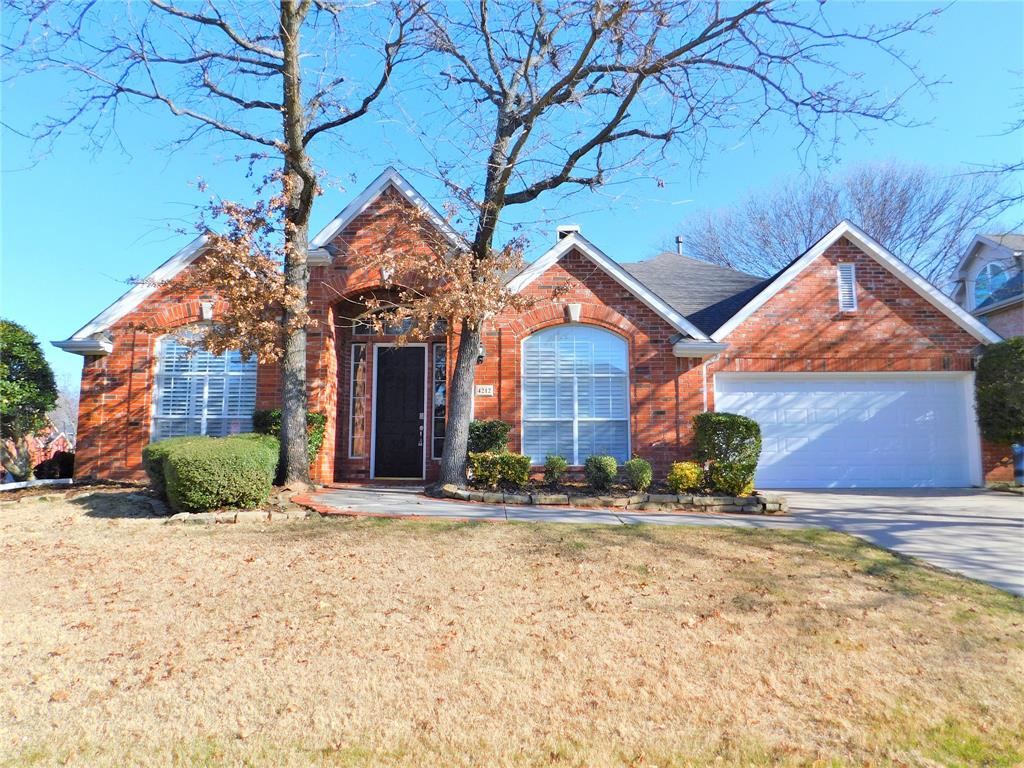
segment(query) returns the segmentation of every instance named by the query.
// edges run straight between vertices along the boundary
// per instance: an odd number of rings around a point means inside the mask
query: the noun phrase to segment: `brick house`
[[[1024,234],[979,234],[972,240],[954,274],[955,285],[952,298],[988,327],[1006,338],[1024,335]]]
[[[746,413],[763,424],[764,448],[757,482],[762,487],[968,486],[1010,476],[1007,448],[981,444],[973,411],[973,361],[981,349],[999,337],[849,222],[843,222],[781,272],[768,280],[669,253],[641,262],[620,264],[572,227],[560,227],[553,247],[509,280],[512,289],[539,299],[529,311],[500,314],[488,323],[478,357],[474,406],[476,418],[500,418],[512,424],[511,447],[542,463],[546,454],[559,453],[576,465],[593,453],[648,457],[658,474],[691,453],[691,416],[709,408]],[[318,322],[308,336],[309,407],[328,415],[326,440],[312,470],[316,482],[436,477],[444,438],[445,398],[454,341],[442,328],[435,336],[395,348],[393,335],[378,335],[351,318],[368,292],[386,290],[382,276],[348,258],[357,243],[423,214],[456,247],[462,241],[396,170],[387,169],[310,243],[310,311]],[[199,237],[58,347],[84,356],[76,472],[79,477],[141,478],[141,448],[151,440],[179,434],[223,434],[250,429],[252,409],[279,407],[279,370],[242,360],[237,353],[188,355],[170,332],[185,325],[216,320],[219,308],[213,296],[180,294],[173,279],[203,254],[204,240]]]

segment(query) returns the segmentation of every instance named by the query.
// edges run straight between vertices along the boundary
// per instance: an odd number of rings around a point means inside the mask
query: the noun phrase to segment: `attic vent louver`
[[[850,263],[838,264],[837,271],[838,292],[839,310],[845,312],[851,312],[857,309],[856,279],[855,272],[855,264]]]

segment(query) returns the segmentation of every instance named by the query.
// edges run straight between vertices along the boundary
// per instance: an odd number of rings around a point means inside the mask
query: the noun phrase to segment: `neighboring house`
[[[44,461],[51,459],[58,453],[66,452],[73,453],[75,449],[74,444],[63,431],[59,431],[52,423],[48,423],[45,427],[29,436],[26,440],[25,446],[28,451],[30,466],[34,468]],[[13,482],[13,476],[5,472],[0,472],[0,482]],[[12,454],[16,453],[16,444],[9,439],[6,443],[8,451]]]
[[[958,303],[1003,337],[1024,336],[1024,234],[978,235],[970,244],[954,275],[956,281],[953,296]]]
[[[621,265],[573,227],[560,227],[554,246],[508,281],[512,289],[539,300],[528,311],[499,313],[485,328],[475,386],[474,414],[512,423],[511,446],[541,464],[547,454],[561,454],[576,466],[595,453],[649,458],[659,474],[692,454],[692,416],[709,408],[750,414],[763,425],[764,447],[757,481],[760,487],[968,486],[1010,476],[1007,447],[981,443],[973,410],[973,363],[982,346],[1000,338],[853,225],[845,220],[779,274],[767,280],[672,254]],[[446,392],[455,342],[445,331],[396,349],[393,337],[353,322],[367,293],[386,291],[381,275],[349,257],[384,231],[405,231],[412,248],[419,234],[407,222],[427,218],[455,247],[463,244],[431,206],[393,169],[385,171],[311,242],[310,313],[318,322],[307,339],[310,407],[328,415],[325,443],[311,471],[318,482],[436,477],[444,441]],[[210,296],[180,294],[173,279],[204,253],[200,237],[58,347],[84,356],[76,472],[81,476],[142,478],[141,450],[149,440],[183,434],[222,434],[251,428],[252,409],[279,406],[279,368],[242,361],[237,353],[188,355],[172,332],[186,324],[215,320],[219,309]]]

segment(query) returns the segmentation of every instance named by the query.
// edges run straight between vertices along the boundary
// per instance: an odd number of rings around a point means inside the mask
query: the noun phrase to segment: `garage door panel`
[[[716,409],[746,414],[761,423],[764,444],[756,483],[761,487],[870,487],[967,486],[971,481],[970,462],[971,450],[966,433],[968,411],[963,377],[846,377],[823,374],[800,376],[716,376]]]

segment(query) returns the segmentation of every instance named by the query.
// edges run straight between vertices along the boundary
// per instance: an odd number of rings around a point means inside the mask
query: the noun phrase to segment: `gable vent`
[[[840,311],[847,312],[851,312],[857,310],[857,303],[855,269],[855,264],[851,263],[838,264],[837,270],[838,282],[838,298]]]

